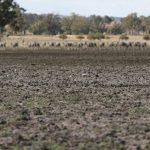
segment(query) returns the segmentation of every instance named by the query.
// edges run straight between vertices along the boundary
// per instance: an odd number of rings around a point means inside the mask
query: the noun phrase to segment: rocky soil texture
[[[132,150],[150,149],[150,70],[149,51],[133,53],[129,52],[101,52],[97,51],[89,52],[79,52],[41,51],[28,51],[26,52],[8,51],[0,53],[0,149],[25,150],[109,150],[123,150],[127,149]]]

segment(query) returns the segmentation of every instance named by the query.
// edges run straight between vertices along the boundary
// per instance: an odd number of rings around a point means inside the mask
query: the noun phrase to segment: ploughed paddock
[[[60,50],[62,49],[42,50],[10,50],[0,51],[0,140],[0,149],[61,149],[78,150],[121,149],[150,149],[150,140],[150,100],[150,48],[141,49],[137,48],[133,49],[126,49],[122,48],[114,50],[114,48],[105,48],[100,51],[98,49],[76,50]]]

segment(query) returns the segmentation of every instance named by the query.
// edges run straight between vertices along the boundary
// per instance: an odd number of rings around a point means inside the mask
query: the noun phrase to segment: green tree
[[[47,29],[47,33],[50,35],[50,34],[54,35],[60,33],[61,31],[61,19],[59,15],[52,14],[48,14],[45,18],[44,22]]]
[[[126,31],[127,33],[132,34],[138,34],[141,26],[141,22],[139,18],[138,18],[136,13],[133,13],[131,14],[126,17],[122,19],[122,26]]]
[[[28,20],[33,23],[30,26],[30,31],[34,33],[35,34],[42,34],[55,35],[61,33],[61,19],[59,15],[51,14],[49,14],[45,15],[41,15],[35,16],[34,14],[34,18],[32,15],[32,20]]]
[[[40,17],[39,15],[30,13],[23,13],[23,17],[25,21],[27,27],[26,27],[29,31],[29,29],[32,25],[33,23],[37,21]]]
[[[64,18],[63,16],[61,23],[61,27],[62,31],[68,33],[66,34],[71,34],[72,32],[71,31],[71,27],[73,23],[73,20],[71,16],[65,16]]]
[[[15,33],[23,31],[26,29],[26,25],[25,21],[23,17],[23,13],[26,11],[22,8],[21,9],[17,3],[15,10],[14,8],[14,10],[16,14],[16,17],[12,19],[10,23],[10,27],[12,28]]]
[[[90,24],[89,28],[90,32],[96,32],[94,33],[99,32],[104,32],[105,30],[105,26],[103,22],[103,18],[100,16],[93,15],[89,17]]]
[[[11,23],[12,19],[13,19],[17,16],[16,14],[16,10],[15,12],[16,7],[20,6],[15,2],[12,0],[0,0],[0,28],[3,29],[5,25]]]
[[[146,17],[141,17],[142,26],[143,32],[146,32],[146,34],[150,34],[150,16]]]
[[[38,20],[36,21],[31,25],[30,30],[33,34],[38,35],[42,34],[46,32],[46,27],[43,20]]]
[[[108,24],[109,24],[113,21],[115,20],[113,18],[108,16],[104,16],[103,21],[103,23]]]
[[[115,23],[114,25],[107,30],[107,33],[116,35],[124,33],[123,32],[123,30],[121,24],[119,24]]]
[[[72,34],[81,34],[79,33],[87,34],[89,31],[89,23],[87,18],[83,16],[75,15],[77,14],[72,14],[71,18],[72,16],[72,20],[71,29]]]

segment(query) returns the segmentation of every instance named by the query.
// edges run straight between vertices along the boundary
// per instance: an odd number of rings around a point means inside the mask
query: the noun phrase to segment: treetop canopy
[[[25,11],[24,9],[19,7],[19,5],[13,0],[0,0],[0,27],[2,28],[7,24],[11,23],[12,20],[16,17],[17,17],[16,10],[16,8],[20,8],[20,12],[21,11]]]

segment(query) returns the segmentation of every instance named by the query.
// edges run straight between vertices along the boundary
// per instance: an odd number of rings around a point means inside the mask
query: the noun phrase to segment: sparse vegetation
[[[68,38],[66,34],[60,34],[59,37],[60,39],[64,40]]]
[[[84,39],[85,37],[82,35],[78,35],[76,38],[80,40]]]
[[[24,121],[26,121],[30,120],[30,114],[28,110],[29,109],[23,109],[21,113],[20,119]]]
[[[120,36],[120,39],[123,40],[128,40],[130,38],[125,34],[124,34]]]
[[[144,35],[143,38],[145,40],[150,40],[150,35]]]
[[[98,40],[106,38],[105,37],[103,34],[99,33],[94,33],[90,32],[87,37],[89,40],[94,40],[98,39]]]
[[[108,39],[109,41],[110,37],[111,36],[106,35],[105,34],[105,39]]]

